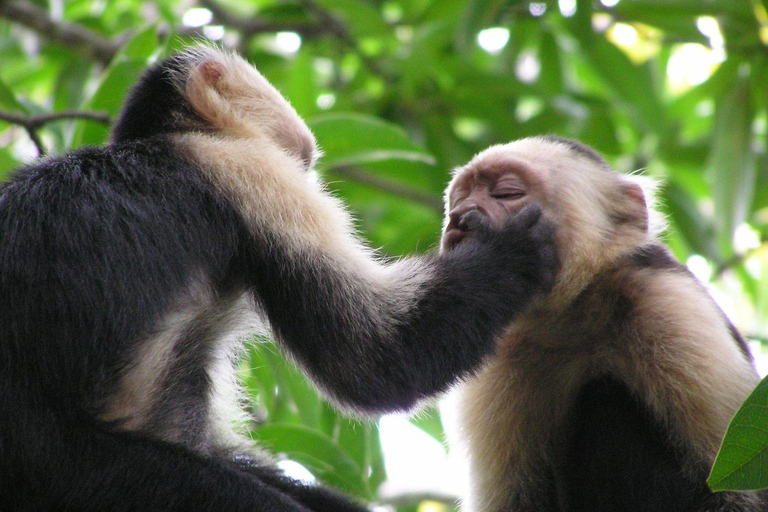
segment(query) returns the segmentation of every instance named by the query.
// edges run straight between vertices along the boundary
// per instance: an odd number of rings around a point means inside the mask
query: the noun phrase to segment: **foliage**
[[[768,488],[768,476],[764,469],[768,467],[768,413],[768,377],[762,381],[745,402],[732,420],[708,481],[711,488],[717,490],[761,489]]]
[[[441,194],[451,170],[488,145],[548,132],[575,138],[595,147],[623,173],[640,169],[664,182],[659,201],[669,221],[668,243],[711,287],[735,322],[754,340],[768,339],[768,279],[758,279],[768,268],[768,162],[766,151],[768,83],[768,0],[560,0],[522,1],[468,0],[122,0],[113,2],[2,0],[0,12],[0,177],[41,150],[58,154],[80,145],[104,143],[109,127],[97,118],[50,118],[49,114],[75,111],[115,113],[137,75],[148,63],[197,38],[214,38],[244,54],[286,95],[315,131],[326,153],[319,170],[325,182],[352,207],[364,237],[389,256],[424,251],[435,246],[441,225]],[[319,478],[365,499],[376,500],[384,472],[376,425],[342,418],[315,395],[298,374],[265,344],[253,349],[243,371],[260,420],[248,428],[267,445],[301,462]]]

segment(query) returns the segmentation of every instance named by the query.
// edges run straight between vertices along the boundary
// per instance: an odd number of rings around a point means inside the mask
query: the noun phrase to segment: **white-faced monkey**
[[[560,267],[553,290],[516,319],[499,339],[497,352],[463,390],[460,409],[461,441],[466,445],[470,462],[471,488],[463,509],[476,512],[686,512],[765,511],[768,506],[757,493],[711,493],[705,482],[730,418],[759,380],[743,338],[693,275],[658,241],[659,223],[641,177],[620,175],[593,150],[574,141],[552,137],[536,137],[489,148],[457,171],[446,193],[447,215],[442,245],[444,255],[461,248],[472,229],[464,220],[479,217],[501,226],[531,201],[540,204],[545,218],[555,227]]]
[[[82,149],[19,169],[0,189],[0,510],[61,511],[358,511],[363,507],[319,486],[303,486],[287,478],[232,431],[232,416],[239,410],[234,367],[243,336],[252,331],[254,311],[264,314],[279,342],[328,396],[348,409],[372,413],[409,408],[477,368],[503,327],[553,281],[557,264],[552,233],[535,206],[501,227],[475,222],[472,240],[449,254],[411,258],[392,263],[380,262],[357,238],[343,206],[309,179],[318,152],[313,135],[281,95],[243,59],[215,49],[198,47],[151,66],[132,90],[106,146]]]

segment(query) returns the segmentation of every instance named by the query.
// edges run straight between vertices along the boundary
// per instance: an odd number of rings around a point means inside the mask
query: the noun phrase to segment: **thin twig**
[[[0,111],[0,120],[10,123],[32,128],[37,129],[48,123],[66,119],[86,119],[108,125],[111,121],[108,113],[104,112],[70,111],[63,111],[44,114],[30,115],[18,114],[4,111]]]
[[[355,181],[369,185],[381,190],[426,206],[442,214],[443,210],[443,204],[441,199],[430,194],[419,191],[405,185],[383,178],[379,177],[355,167],[347,166],[341,166],[328,169],[330,171],[349,178]]]
[[[0,17],[25,26],[65,46],[76,49],[107,65],[124,42],[125,36],[119,36],[114,39],[110,39],[94,31],[76,24],[52,19],[46,11],[37,7],[29,2],[21,1],[0,0]]]
[[[303,36],[314,36],[325,33],[331,32],[330,28],[319,23],[270,20],[262,17],[240,17],[223,8],[215,0],[199,0],[198,4],[212,12],[213,18],[213,24],[219,24],[240,31],[247,37],[263,33],[268,33],[288,31],[297,33]]]
[[[768,244],[768,238],[761,238],[759,247],[752,248],[740,254],[738,254],[723,262],[718,265],[715,270],[714,273],[715,278],[720,278],[728,270],[742,264],[753,255],[764,250]]]
[[[22,126],[26,131],[38,150],[39,156],[43,156],[47,153],[41,138],[37,132],[41,127],[48,123],[66,119],[82,119],[89,120],[105,124],[109,124],[111,120],[107,112],[64,111],[44,114],[29,115],[0,111],[0,121]]]

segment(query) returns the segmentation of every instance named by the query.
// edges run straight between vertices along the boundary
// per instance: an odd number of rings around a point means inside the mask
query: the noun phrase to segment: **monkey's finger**
[[[538,222],[542,215],[542,208],[536,203],[529,203],[522,208],[512,219],[511,222],[520,227],[526,229],[530,228]]]

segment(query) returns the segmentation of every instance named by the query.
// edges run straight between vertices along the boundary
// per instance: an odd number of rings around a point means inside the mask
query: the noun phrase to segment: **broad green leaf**
[[[582,57],[591,67],[593,72],[602,79],[603,83],[607,85],[626,111],[630,114],[641,131],[652,130],[658,133],[664,133],[666,113],[657,95],[650,64],[634,65],[623,52],[602,37],[594,37],[586,41],[582,40]]]
[[[465,3],[464,11],[459,19],[459,25],[456,34],[457,44],[461,50],[466,51],[470,50],[475,44],[475,39],[477,35],[482,29],[489,28],[491,22],[496,19],[499,11],[508,3],[504,0],[470,0]]]
[[[10,173],[10,171],[17,167],[22,162],[19,162],[12,156],[8,150],[4,148],[0,148],[0,182],[4,181]]]
[[[623,19],[632,19],[646,12],[652,12],[669,17],[682,16],[694,17],[705,15],[713,16],[718,15],[731,16],[742,19],[752,18],[753,14],[750,2],[744,1],[722,0],[710,0],[706,2],[699,0],[621,0],[612,10],[622,15]]]
[[[106,72],[96,92],[87,105],[88,109],[96,111],[107,111],[113,119],[117,114],[127,94],[128,90],[136,81],[138,77],[145,67],[145,63],[133,60],[127,60],[111,65]],[[75,139],[76,145],[94,145],[104,143],[108,135],[109,127],[95,123],[83,123]]]
[[[313,66],[314,61],[311,55],[307,52],[300,52],[295,58],[292,63],[288,84],[288,88],[285,92],[292,105],[299,115],[305,118],[313,115],[318,112],[317,100],[319,92]]]
[[[159,45],[157,26],[151,26],[135,34],[120,50],[113,60],[135,60],[146,61],[158,51]]]
[[[751,128],[754,116],[748,78],[740,75],[736,79],[731,89],[721,100],[717,107],[711,151],[707,167],[708,177],[710,181],[720,248],[727,254],[731,252],[734,230],[745,221],[751,207],[755,184],[755,162],[752,150],[753,138]]]
[[[368,437],[369,446],[368,450],[369,456],[369,464],[368,483],[369,487],[372,491],[376,491],[382,483],[386,480],[387,476],[384,460],[384,456],[381,444],[379,426],[378,422],[371,425]]]
[[[330,12],[342,22],[354,37],[363,38],[374,38],[388,35],[391,31],[389,27],[383,20],[378,10],[368,3],[355,0],[317,0],[317,4]]]
[[[308,123],[325,154],[320,163],[325,168],[357,165],[384,160],[410,160],[433,164],[435,159],[423,149],[411,142],[403,129],[393,124],[374,117],[357,114],[331,114],[311,119]]]
[[[260,404],[265,408],[268,415],[276,406],[275,401],[277,393],[277,386],[270,366],[270,362],[265,358],[265,351],[271,349],[267,346],[263,346],[270,342],[261,337],[256,337],[249,344],[247,361],[245,369],[243,373],[243,381],[248,391],[252,397],[257,398]]]
[[[430,407],[421,411],[416,415],[409,419],[410,422],[428,434],[435,439],[441,444],[445,442],[445,433],[440,413],[436,407]]]
[[[729,426],[707,482],[713,491],[732,490],[747,490],[768,488],[768,378],[765,378],[750,395],[737,412]]]
[[[275,345],[265,345],[262,347],[264,360],[268,367],[274,379],[275,385],[274,407],[269,411],[269,423],[294,423],[301,420],[301,412],[297,403],[296,398],[293,394],[293,388],[295,376],[295,370],[287,365],[279,350]]]
[[[723,256],[714,240],[714,227],[711,221],[702,215],[693,196],[684,188],[674,181],[670,181],[666,186],[666,207],[670,213],[674,228],[684,239],[692,252],[699,254],[714,261],[723,261]]]
[[[371,494],[363,476],[363,470],[355,462],[338,444],[321,432],[301,425],[285,424],[273,424],[260,427],[252,432],[253,437],[263,446],[275,453],[283,454],[308,468],[313,474],[326,483],[336,486],[358,497],[370,499]]]
[[[19,113],[28,113],[28,110],[19,102],[11,88],[6,85],[4,81],[0,79],[0,107]]]
[[[93,64],[91,61],[81,55],[78,55],[73,57],[63,66],[57,79],[54,91],[54,111],[60,111],[68,109],[77,109],[82,104],[87,86],[88,82],[92,78],[91,71]]]
[[[368,440],[371,430],[371,425],[366,422],[358,421],[348,418],[340,418],[338,432],[336,440],[339,445],[361,469],[368,467],[370,463],[369,444]]]

